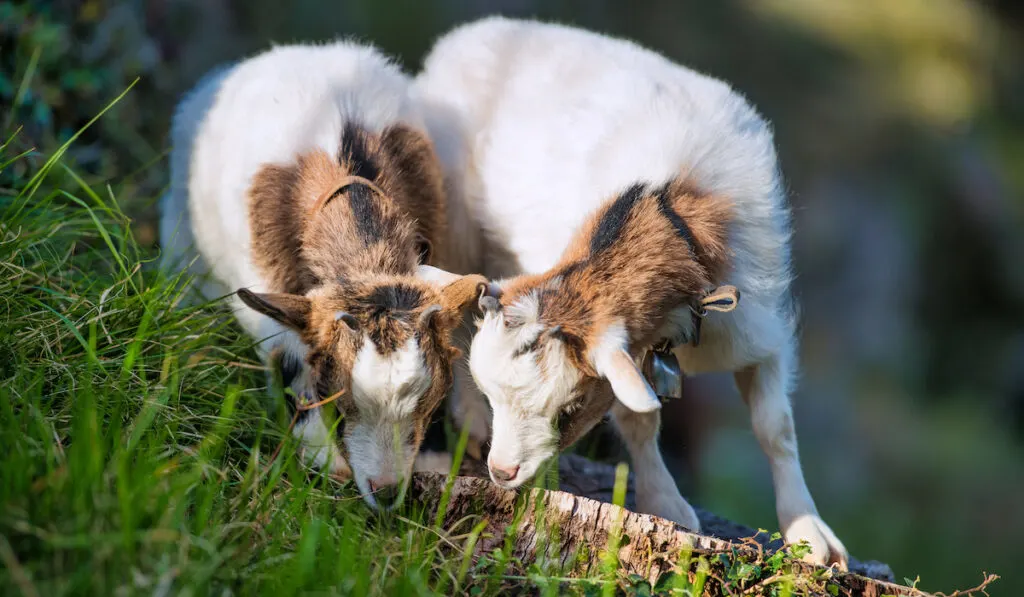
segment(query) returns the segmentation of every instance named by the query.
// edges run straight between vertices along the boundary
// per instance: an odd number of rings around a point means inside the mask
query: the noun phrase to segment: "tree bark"
[[[694,558],[725,553],[754,562],[781,546],[770,544],[763,533],[751,541],[756,531],[697,508],[703,534],[694,534],[665,519],[630,511],[610,504],[615,476],[615,467],[570,454],[561,456],[559,464],[560,491],[533,490],[517,492],[503,489],[478,476],[459,476],[454,480],[443,519],[446,527],[469,518],[486,519],[486,528],[475,546],[477,556],[502,548],[509,532],[513,533],[512,556],[525,564],[541,558],[575,574],[592,576],[600,573],[609,542],[622,530],[618,558],[620,570],[647,579],[653,587],[663,575],[673,570],[681,553],[689,551]],[[811,594],[829,595],[838,588],[838,596],[878,597],[885,595],[925,597],[925,592],[892,583],[893,575],[888,566],[880,562],[851,560],[849,573],[836,572],[823,574],[812,565],[795,563],[797,576],[810,578],[806,587]],[[413,497],[426,505],[434,513],[441,504],[446,480],[445,475],[419,474],[414,477],[410,490]],[[478,463],[468,463],[460,472],[478,475],[481,471]],[[626,504],[630,508],[633,503],[633,483],[630,475]],[[520,510],[522,519],[515,520],[517,505],[525,499],[530,506]]]

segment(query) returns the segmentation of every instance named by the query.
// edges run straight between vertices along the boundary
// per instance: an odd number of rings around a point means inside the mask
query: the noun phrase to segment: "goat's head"
[[[462,353],[452,345],[452,333],[461,322],[463,309],[477,298],[486,281],[481,276],[458,276],[430,266],[420,266],[416,276],[379,276],[363,281],[321,284],[304,295],[282,294],[259,294],[240,289],[238,295],[245,304],[297,332],[307,347],[307,400],[320,400],[342,393],[335,402],[343,415],[343,442],[359,490],[371,506],[387,508],[400,501],[430,417],[452,385],[452,363]]]
[[[541,285],[504,303],[488,296],[481,300],[483,315],[471,345],[470,368],[474,379],[486,395],[493,411],[491,450],[488,463],[492,479],[504,487],[515,487],[530,479],[547,459],[571,444],[602,419],[615,397],[633,410],[645,412],[659,408],[660,403],[629,355],[626,332],[621,323],[612,322],[597,331],[585,304],[570,297],[554,298],[553,294],[564,294]]]
[[[506,294],[501,301],[486,294],[479,303],[483,314],[470,348],[470,371],[487,397],[493,412],[491,445],[488,464],[493,482],[511,489],[529,480],[546,460],[576,441],[602,419],[615,399],[634,412],[650,412],[660,408],[660,401],[633,359],[628,331],[623,320],[598,313],[593,302],[554,278],[510,280],[516,291]],[[694,307],[700,309],[731,310],[739,296],[734,290],[694,297]],[[492,294],[501,294],[499,286],[491,284]]]

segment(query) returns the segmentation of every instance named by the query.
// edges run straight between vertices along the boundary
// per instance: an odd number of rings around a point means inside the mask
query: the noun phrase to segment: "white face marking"
[[[413,337],[391,354],[383,357],[369,338],[364,336],[364,342],[356,357],[353,367],[351,388],[353,400],[359,412],[358,419],[346,428],[345,439],[354,478],[361,493],[371,506],[378,507],[369,487],[370,479],[391,478],[407,481],[418,447],[411,442],[414,425],[414,413],[418,402],[431,385],[431,374],[423,359],[417,340]]]
[[[470,352],[470,369],[475,381],[487,397],[493,412],[492,428],[493,432],[489,462],[504,467],[519,467],[519,474],[510,482],[494,481],[507,487],[515,487],[530,479],[544,461],[556,454],[559,437],[554,425],[558,413],[575,398],[574,391],[582,375],[569,359],[564,349],[555,342],[548,342],[544,350],[533,349],[516,354],[519,350],[535,341],[546,330],[537,320],[537,300],[532,294],[501,311],[487,313],[473,339]],[[505,325],[506,315],[518,324],[509,329]]]
[[[413,411],[419,398],[430,386],[431,378],[420,351],[417,339],[413,336],[402,346],[387,356],[382,356],[368,336],[364,336],[363,344],[356,356],[352,371],[352,386],[353,398],[360,411],[379,411],[385,419],[400,420]]]

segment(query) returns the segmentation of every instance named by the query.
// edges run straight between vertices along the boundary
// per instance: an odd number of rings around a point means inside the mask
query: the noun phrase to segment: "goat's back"
[[[728,196],[735,205],[736,218],[730,230],[730,244],[735,256],[729,282],[741,287],[744,295],[773,311],[786,303],[789,279],[789,213],[781,187],[770,128],[748,103],[726,84],[683,67],[630,42],[564,26],[492,17],[458,28],[437,42],[416,84],[436,113],[445,110],[460,138],[448,141],[465,154],[458,163],[465,186],[475,191],[476,214],[491,241],[505,243],[521,272],[538,273],[552,267],[585,217],[606,200],[637,182],[660,184],[677,177],[687,177],[703,191]]]
[[[171,187],[164,201],[162,232],[178,229],[176,240],[165,244],[165,261],[187,262],[197,255],[213,278],[201,287],[208,298],[245,286],[255,291],[272,291],[252,261],[248,196],[253,176],[266,164],[293,164],[298,155],[317,148],[336,156],[346,122],[354,121],[373,134],[399,121],[423,130],[422,120],[409,96],[409,79],[399,68],[373,48],[348,42],[337,42],[321,45],[298,45],[277,47],[204,78],[179,105],[172,126]],[[251,333],[259,333],[261,318],[247,309],[237,309],[239,318]],[[191,239],[183,235],[183,229],[191,230]]]

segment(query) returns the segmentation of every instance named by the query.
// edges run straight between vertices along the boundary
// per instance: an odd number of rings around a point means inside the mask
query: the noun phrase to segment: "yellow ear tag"
[[[735,286],[727,285],[713,289],[701,300],[700,305],[703,310],[723,312],[729,312],[735,309],[740,299],[740,292]]]

